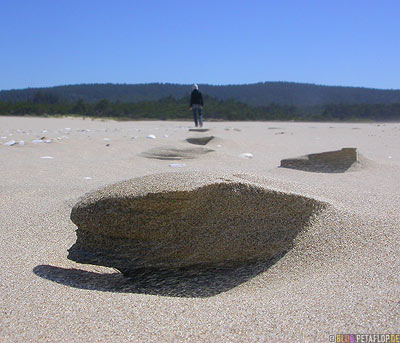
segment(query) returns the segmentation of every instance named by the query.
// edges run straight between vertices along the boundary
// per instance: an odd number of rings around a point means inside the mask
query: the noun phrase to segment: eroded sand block
[[[198,132],[206,132],[210,130],[206,128],[191,128],[193,129],[189,129],[189,131]]]
[[[274,191],[233,176],[224,176],[201,172],[157,174],[133,179],[109,186],[84,196],[72,209],[71,219],[77,226],[77,241],[69,250],[68,258],[77,262],[113,267],[128,275],[142,268],[179,268],[195,266],[213,266],[241,264],[259,260],[268,260],[289,250],[293,240],[299,232],[309,225],[310,219],[326,206],[325,203],[298,195]]]
[[[210,141],[214,139],[214,136],[208,136],[206,137],[191,137],[186,139],[187,142],[192,144],[199,145],[205,145],[209,143]]]
[[[199,147],[181,148],[171,147],[156,147],[140,153],[140,156],[156,159],[171,160],[194,159],[201,155],[214,151],[214,150]]]
[[[344,172],[358,162],[358,154],[356,148],[342,148],[341,150],[318,153],[287,159],[281,160],[281,167],[316,172],[339,173]]]

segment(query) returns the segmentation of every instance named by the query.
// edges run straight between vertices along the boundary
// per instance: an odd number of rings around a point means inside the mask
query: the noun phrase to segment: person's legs
[[[199,126],[198,125],[198,118],[197,113],[198,109],[196,107],[192,107],[193,114],[194,124],[195,122],[195,127]]]
[[[201,128],[203,125],[202,110],[201,106],[199,109],[199,122]]]

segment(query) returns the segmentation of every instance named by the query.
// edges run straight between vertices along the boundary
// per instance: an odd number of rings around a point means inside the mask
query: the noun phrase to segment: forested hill
[[[203,93],[221,100],[234,99],[243,103],[255,106],[264,106],[274,103],[284,105],[293,105],[297,106],[310,105],[341,104],[383,104],[400,103],[400,90],[385,90],[365,88],[332,86],[285,82],[265,82],[253,84],[216,86],[212,85],[198,85]],[[114,102],[133,103],[144,101],[158,100],[170,96],[179,99],[191,92],[191,85],[160,83],[152,83],[148,84],[89,84],[71,85],[43,88],[32,88],[17,90],[10,90],[0,91],[0,101],[10,101],[14,102],[29,101],[39,94],[46,95],[50,101],[74,101],[81,99],[87,102],[95,103],[102,99],[106,99]]]

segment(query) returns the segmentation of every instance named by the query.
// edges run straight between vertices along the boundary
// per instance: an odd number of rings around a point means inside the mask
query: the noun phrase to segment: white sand
[[[400,186],[400,124],[276,123],[253,123],[249,122],[205,123],[211,130],[205,133],[188,132],[191,122],[106,122],[76,119],[0,118],[0,150],[1,165],[0,172],[0,342],[260,342],[307,341],[329,342],[329,335],[341,333],[394,333],[400,329]],[[324,200],[332,204],[339,214],[335,218],[321,217],[312,229],[300,235],[293,249],[268,269],[236,287],[210,297],[171,297],[135,292],[120,288],[118,292],[106,283],[117,284],[123,279],[114,270],[103,267],[77,264],[67,259],[67,250],[75,241],[75,227],[69,218],[71,208],[85,192],[125,179],[160,172],[179,172],[183,170],[226,170],[255,174],[254,179],[264,184]],[[340,174],[314,173],[278,168],[281,159],[341,148],[356,147],[369,161],[362,170]],[[143,158],[137,154],[151,148],[186,144],[185,139],[196,135],[212,135],[217,137],[204,147],[216,150],[196,159],[182,160],[183,168],[170,168],[172,161]],[[5,141],[25,141],[24,145],[5,146]],[[75,276],[82,271],[92,272],[86,280]],[[45,136],[51,143],[31,143]],[[250,152],[254,158],[244,159],[239,156]],[[152,133],[157,139],[145,138]]]

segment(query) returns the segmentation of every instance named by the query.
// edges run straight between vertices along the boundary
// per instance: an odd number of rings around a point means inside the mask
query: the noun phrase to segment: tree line
[[[308,106],[332,104],[387,104],[400,102],[400,90],[389,90],[353,87],[328,86],[289,82],[259,82],[259,83],[236,85],[215,85],[201,84],[200,89],[203,93],[222,100],[234,99],[251,106],[269,106],[272,102],[281,105]],[[80,99],[89,103],[96,103],[104,99],[114,102],[134,103],[138,102],[159,100],[169,96],[180,99],[191,91],[191,85],[164,83],[134,84],[90,84],[68,85],[45,88],[34,88],[0,91],[0,101],[26,102],[35,97],[38,92],[45,94],[52,94],[59,97],[68,102],[75,102]]]
[[[75,101],[66,101],[54,94],[50,93],[37,92],[29,101],[0,101],[0,115],[32,115],[43,116],[66,115],[75,115],[100,118],[112,118],[124,120],[154,119],[161,120],[174,119],[178,120],[191,119],[191,114],[189,110],[189,93],[179,99],[171,96],[156,100],[127,103],[102,99],[94,103],[79,99]],[[400,103],[382,104],[335,104],[302,106],[286,105],[271,103],[266,106],[252,106],[233,99],[223,100],[204,94],[205,105],[204,110],[204,117],[208,120],[227,120],[231,121],[262,120],[287,120],[310,121],[356,121],[360,120],[381,121],[391,121],[400,120]]]

